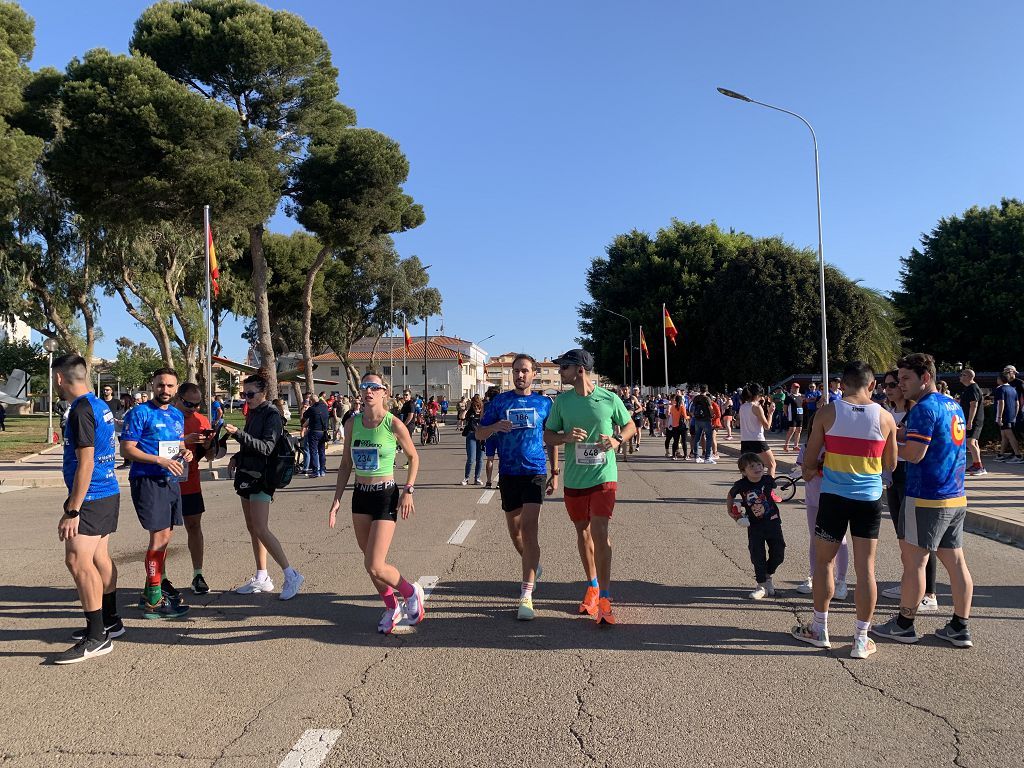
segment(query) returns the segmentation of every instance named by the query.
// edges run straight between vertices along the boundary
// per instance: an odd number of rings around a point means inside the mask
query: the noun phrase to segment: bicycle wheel
[[[781,477],[776,480],[776,489],[780,497],[784,502],[792,500],[795,497],[797,482],[791,478],[787,477]]]

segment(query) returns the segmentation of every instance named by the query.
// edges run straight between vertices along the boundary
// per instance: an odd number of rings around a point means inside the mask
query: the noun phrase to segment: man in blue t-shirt
[[[115,472],[116,454],[113,416],[108,407],[90,391],[86,360],[75,354],[68,354],[53,360],[53,380],[63,400],[70,403],[64,434],[63,474],[68,494],[58,526],[59,539],[65,544],[65,562],[75,581],[86,622],[86,628],[72,633],[77,644],[53,658],[55,664],[77,663],[110,653],[113,647],[111,639],[125,633],[116,605],[116,568],[109,554],[109,535],[117,529],[119,506],[119,487]]]
[[[916,402],[898,433],[899,457],[907,462],[905,497],[898,519],[898,532],[904,569],[901,587],[901,606],[898,616],[872,630],[876,634],[906,644],[921,640],[913,622],[925,593],[925,568],[930,552],[935,552],[949,574],[954,610],[952,619],[935,633],[939,638],[959,647],[971,647],[973,643],[968,623],[973,595],[973,582],[963,554],[963,532],[967,503],[964,487],[966,463],[966,421],[960,405],[950,397],[939,393],[935,386],[936,368],[932,355],[917,353],[898,360],[899,385],[905,397]]]
[[[1024,463],[1021,457],[1021,448],[1014,431],[1015,424],[1018,418],[1021,405],[1017,392],[1009,383],[1007,373],[996,374],[996,386],[993,390],[996,422],[1000,432],[1000,454],[994,461],[1010,463]]]
[[[145,619],[177,618],[187,612],[179,592],[164,575],[164,564],[174,525],[183,525],[179,478],[186,479],[187,466],[192,460],[192,453],[184,444],[184,414],[170,405],[178,390],[178,375],[172,368],[161,368],[154,373],[151,380],[152,398],[131,410],[126,416],[121,435],[122,455],[132,462],[129,477],[132,500],[141,524],[149,533],[149,543],[145,558],[146,584],[140,604]]]
[[[545,396],[532,393],[532,384],[538,369],[537,361],[528,354],[519,354],[513,359],[512,374],[514,390],[495,395],[488,403],[476,432],[476,439],[495,439],[499,456],[499,489],[511,539],[522,559],[522,584],[518,616],[522,620],[532,620],[535,615],[532,602],[532,593],[540,572],[539,515],[546,491],[550,496],[558,487],[558,456],[556,448],[543,446],[544,426],[553,402]],[[551,476],[547,476],[548,459],[551,466]]]

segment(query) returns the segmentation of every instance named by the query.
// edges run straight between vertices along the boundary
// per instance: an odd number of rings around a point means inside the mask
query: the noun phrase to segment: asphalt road
[[[957,650],[930,636],[914,647],[879,642],[879,652],[864,662],[849,659],[853,602],[834,604],[830,622],[834,646],[829,653],[800,644],[787,635],[797,618],[810,618],[810,599],[791,590],[756,604],[746,599],[753,581],[744,532],[725,515],[724,494],[737,474],[730,459],[715,467],[667,463],[653,444],[623,468],[613,530],[613,594],[621,624],[605,630],[574,614],[584,588],[573,533],[560,499],[546,503],[541,520],[543,577],[534,596],[539,618],[528,624],[514,620],[520,575],[497,496],[481,504],[482,488],[459,486],[464,455],[457,435],[448,434],[424,453],[415,517],[400,524],[390,558],[409,579],[436,577],[425,622],[403,634],[384,638],[375,631],[382,607],[365,574],[347,518],[332,532],[325,523],[331,484],[298,478],[275,499],[271,521],[295,566],[307,576],[303,593],[288,603],[269,595],[239,596],[228,591],[252,573],[251,551],[236,497],[227,482],[206,484],[206,576],[214,592],[190,600],[189,618],[173,622],[144,622],[132,606],[143,581],[142,556],[146,540],[124,492],[120,528],[111,545],[120,571],[120,602],[128,630],[107,657],[65,668],[47,663],[82,621],[55,529],[63,494],[56,488],[0,494],[0,762],[4,766],[759,766],[1024,766],[1022,642],[1024,551],[970,535],[965,550],[975,578],[974,649]],[[807,535],[801,494],[783,508],[788,547],[777,581],[790,588],[807,575]],[[899,578],[893,527],[884,523],[878,571],[882,583]],[[168,575],[182,588],[191,574],[183,529],[172,541]],[[918,619],[928,635],[950,616],[948,586],[940,567],[941,614]],[[462,545],[446,543],[465,520],[476,521]],[[885,619],[893,604],[884,601],[876,618]],[[283,579],[273,564],[270,572],[279,589]]]

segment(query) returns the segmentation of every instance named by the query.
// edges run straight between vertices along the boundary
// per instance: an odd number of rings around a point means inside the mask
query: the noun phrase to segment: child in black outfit
[[[748,544],[758,586],[748,596],[756,601],[776,594],[772,578],[784,559],[785,545],[778,506],[771,493],[776,486],[774,478],[765,473],[765,467],[757,454],[748,452],[741,455],[737,464],[743,475],[729,490],[727,500],[730,516],[738,520],[744,517],[749,521],[748,534]],[[738,510],[733,510],[734,500],[738,496]]]

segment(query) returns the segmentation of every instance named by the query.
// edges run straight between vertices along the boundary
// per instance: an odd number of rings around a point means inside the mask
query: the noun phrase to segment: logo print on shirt
[[[952,439],[955,445],[959,446],[963,444],[965,440],[966,432],[965,419],[957,413],[951,420],[951,433]]]

